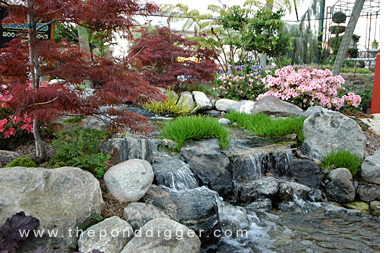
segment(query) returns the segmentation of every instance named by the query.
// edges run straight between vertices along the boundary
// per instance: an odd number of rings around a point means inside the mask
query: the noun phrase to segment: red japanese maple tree
[[[217,65],[213,60],[217,57],[214,51],[203,47],[198,42],[189,40],[180,35],[176,34],[166,27],[159,27],[155,29],[148,29],[144,28],[140,30],[142,36],[135,40],[134,44],[131,48],[131,56],[139,60],[139,67],[147,81],[156,86],[163,87],[169,87],[179,83],[178,76],[184,76],[187,82],[207,82],[213,80]],[[181,61],[177,61],[180,56]]]
[[[133,15],[147,15],[158,10],[157,6],[149,2],[141,4],[134,0],[90,0],[86,1],[78,0],[0,0],[0,4],[9,12],[3,22],[23,23],[27,22],[28,28],[26,32],[28,36],[28,40],[17,38],[11,41],[8,46],[0,50],[0,75],[15,75],[28,77],[29,83],[19,82],[8,84],[3,83],[1,93],[12,95],[12,99],[8,102],[11,107],[16,109],[19,114],[27,114],[33,118],[33,130],[36,146],[36,157],[43,159],[47,156],[45,147],[39,132],[39,122],[53,120],[56,116],[65,112],[86,115],[92,115],[101,114],[100,105],[112,105],[109,110],[104,112],[113,115],[115,120],[111,122],[110,128],[118,128],[126,124],[133,130],[139,130],[139,124],[147,120],[138,114],[132,114],[125,110],[114,109],[113,105],[119,105],[123,100],[131,102],[139,102],[150,98],[154,99],[158,97],[159,91],[147,82],[133,70],[129,69],[129,59],[121,60],[112,58],[108,59],[99,58],[92,61],[81,53],[79,46],[65,42],[57,43],[51,40],[40,40],[36,38],[40,28],[58,22],[72,22],[97,31],[123,32],[131,38],[131,29],[137,24]],[[92,96],[83,96],[80,90],[75,89],[76,85],[82,84],[84,80],[92,80],[104,85],[99,86]],[[56,84],[45,86],[40,85],[40,78],[47,75],[65,80]],[[37,23],[43,23],[43,25],[37,28]]]

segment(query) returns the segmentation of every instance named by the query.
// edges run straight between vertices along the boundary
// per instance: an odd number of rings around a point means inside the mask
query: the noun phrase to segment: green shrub
[[[104,162],[110,158],[110,156],[105,156],[100,151],[101,142],[107,139],[107,134],[99,130],[84,128],[76,128],[56,134],[55,135],[59,138],[53,142],[53,147],[57,149],[57,151],[50,160],[53,167],[72,166],[87,170],[93,174],[98,178],[102,178],[107,168]]]
[[[17,158],[5,165],[5,167],[37,167],[37,164],[28,157],[24,156]]]
[[[192,108],[188,106],[188,101],[185,101],[181,103],[178,103],[178,97],[172,94],[170,89],[168,89],[167,92],[167,98],[163,101],[152,101],[147,103],[142,106],[147,109],[149,109],[148,110],[157,114],[167,115],[168,114],[176,116],[183,116],[191,114],[195,112],[197,108]]]
[[[362,160],[358,155],[354,154],[347,150],[342,150],[338,151],[333,151],[327,155],[321,165],[322,168],[326,168],[330,170],[337,168],[348,168],[354,177],[360,170],[362,162]]]
[[[184,142],[189,141],[201,140],[211,138],[217,138],[221,149],[227,149],[229,142],[229,130],[225,127],[218,123],[217,119],[205,116],[189,116],[185,117],[180,117],[174,120],[167,122],[161,132],[163,138],[173,140],[177,143],[176,151],[180,151],[181,147],[183,146]]]
[[[229,112],[224,117],[232,121],[233,123],[236,122],[238,126],[246,129],[250,132],[257,135],[261,136],[272,137],[283,137],[293,133],[297,134],[299,143],[301,143],[304,141],[303,128],[303,123],[305,118],[301,117],[293,117],[274,119],[267,115],[263,114],[258,114],[254,115],[235,112]]]

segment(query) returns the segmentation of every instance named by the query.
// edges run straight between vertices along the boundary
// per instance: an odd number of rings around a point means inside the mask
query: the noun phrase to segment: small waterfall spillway
[[[378,252],[380,248],[379,217],[363,214],[358,211],[344,208],[326,201],[320,189],[300,184],[293,177],[293,148],[295,143],[251,136],[243,131],[232,129],[233,136],[229,149],[220,151],[231,161],[228,167],[233,183],[233,196],[225,197],[216,196],[216,210],[212,217],[211,221],[219,220],[213,233],[217,235],[213,242],[202,243],[202,252],[236,252],[240,253],[257,252]],[[188,163],[183,162],[179,156],[160,152],[153,165],[155,176],[155,184],[170,188],[180,201],[180,195],[184,195],[188,199],[195,199],[195,202],[201,203],[203,197],[194,198],[196,191],[206,192],[211,186],[205,185],[195,174]],[[198,213],[203,213],[206,218],[205,212],[198,209]],[[190,211],[182,206],[181,211]],[[198,220],[203,221],[202,215]]]

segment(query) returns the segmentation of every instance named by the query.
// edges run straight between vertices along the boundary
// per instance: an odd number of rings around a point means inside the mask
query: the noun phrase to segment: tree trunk
[[[33,89],[35,93],[39,93],[39,84],[41,73],[39,57],[36,45],[37,36],[36,21],[37,21],[35,16],[33,13],[29,13],[27,17],[29,28],[29,36],[28,40],[29,46],[29,52],[30,72],[31,70],[30,76]],[[44,160],[47,158],[47,154],[45,146],[43,141],[40,135],[39,128],[39,123],[37,118],[35,115],[33,123],[33,133],[35,141],[36,151],[36,155],[39,160]],[[29,8],[33,7],[33,0],[28,0],[27,3]]]

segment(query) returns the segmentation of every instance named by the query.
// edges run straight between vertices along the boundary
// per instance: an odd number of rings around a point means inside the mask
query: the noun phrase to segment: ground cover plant
[[[110,159],[110,156],[105,156],[100,150],[101,143],[108,138],[107,134],[102,131],[80,127],[75,129],[66,130],[55,135],[59,138],[53,142],[53,147],[57,148],[57,152],[52,157],[50,162],[55,168],[65,166],[72,166],[87,170],[98,178],[102,178],[107,168],[105,161]]]
[[[326,168],[330,170],[337,168],[347,168],[352,174],[354,176],[359,172],[361,168],[362,160],[358,155],[354,154],[347,150],[340,150],[338,151],[333,151],[326,156],[325,156],[323,161],[321,165],[322,168]]]
[[[31,160],[31,157],[21,156],[23,157],[19,157],[13,160],[4,166],[5,167],[27,167],[29,168],[34,167],[38,167],[36,163],[35,162]]]
[[[178,96],[172,93],[170,89],[167,89],[167,93],[166,98],[165,100],[159,101],[153,100],[149,102],[144,104],[143,107],[154,113],[164,115],[181,116],[185,116],[194,113],[197,109],[192,107],[188,106],[188,100],[186,100],[180,103],[178,103]]]
[[[205,116],[189,116],[185,117],[180,117],[171,121],[166,122],[161,132],[163,138],[172,140],[176,142],[176,151],[180,151],[181,148],[185,142],[192,141],[202,140],[212,138],[217,138],[221,149],[227,149],[229,142],[229,130],[218,122],[216,118],[209,117]]]
[[[286,136],[290,134],[296,134],[298,138],[298,142],[301,143],[304,141],[303,128],[304,117],[293,117],[274,119],[267,115],[263,114],[254,114],[256,115],[241,113],[233,111],[224,115],[224,117],[232,121],[232,123],[236,122],[238,126],[246,129],[250,132],[259,136],[278,138]]]

